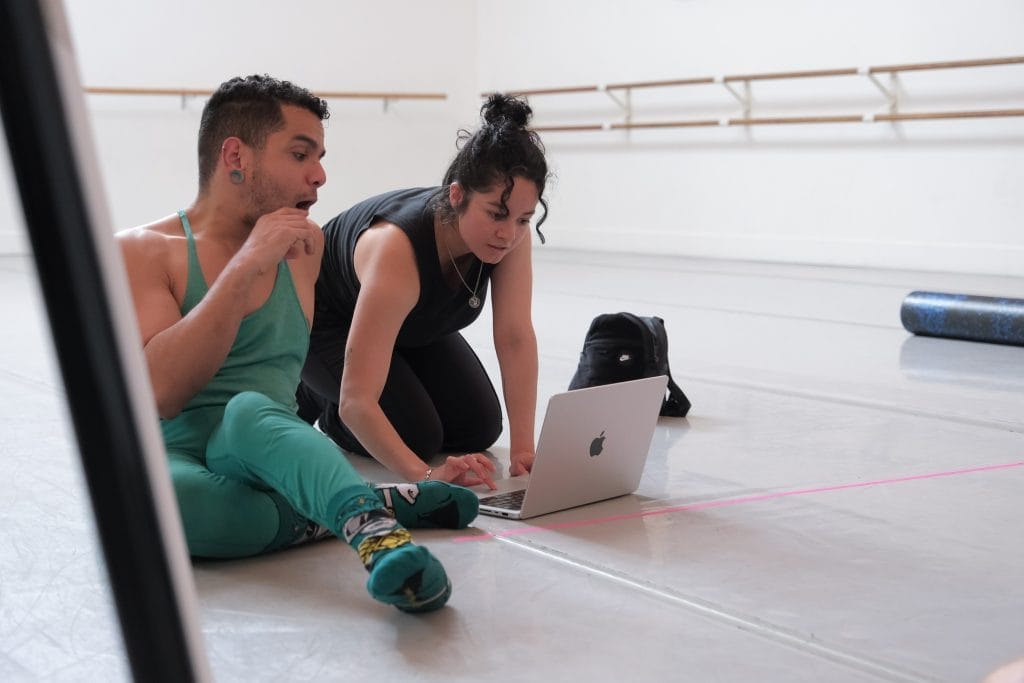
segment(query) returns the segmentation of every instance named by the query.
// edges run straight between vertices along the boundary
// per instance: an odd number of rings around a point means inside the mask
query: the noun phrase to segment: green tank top
[[[244,391],[260,392],[282,405],[297,409],[295,394],[308,348],[309,328],[295,289],[287,263],[283,259],[279,264],[275,284],[269,298],[263,306],[243,319],[235,341],[223,365],[207,385],[189,401],[180,415],[166,422],[174,422],[196,409],[222,407],[235,395]],[[179,211],[188,246],[188,272],[186,290],[180,313],[184,316],[199,303],[208,290],[200,265],[190,224],[184,211]]]

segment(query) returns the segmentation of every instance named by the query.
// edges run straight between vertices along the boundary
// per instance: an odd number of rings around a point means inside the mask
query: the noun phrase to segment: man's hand
[[[232,260],[237,265],[251,267],[255,275],[261,275],[275,268],[281,260],[298,258],[304,251],[307,256],[315,253],[315,231],[321,229],[309,219],[306,211],[294,208],[283,208],[260,217],[242,247]]]

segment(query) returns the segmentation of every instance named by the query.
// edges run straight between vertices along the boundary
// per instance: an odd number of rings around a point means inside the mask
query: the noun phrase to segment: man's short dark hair
[[[329,118],[328,103],[307,90],[287,81],[278,80],[267,75],[252,75],[245,77],[235,77],[221,84],[204,106],[201,118],[198,143],[199,189],[205,189],[215,170],[222,143],[227,137],[236,137],[255,149],[262,149],[268,135],[282,126],[285,120],[280,105],[285,104],[304,108],[323,120]]]

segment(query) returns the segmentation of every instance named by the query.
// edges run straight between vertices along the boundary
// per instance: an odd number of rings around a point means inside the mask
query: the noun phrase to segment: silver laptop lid
[[[520,516],[530,517],[631,493],[638,487],[666,391],[667,376],[642,379],[570,391],[552,396],[548,404],[538,443],[536,457]]]

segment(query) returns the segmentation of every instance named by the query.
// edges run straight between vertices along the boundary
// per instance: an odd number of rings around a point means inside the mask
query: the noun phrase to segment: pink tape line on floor
[[[938,472],[870,481],[792,490],[757,495],[695,503],[630,514],[583,520],[540,526],[527,526],[494,533],[487,533],[457,537],[451,540],[458,543],[516,536],[532,533],[601,524],[686,511],[759,502],[788,497],[821,493],[953,476],[1001,470],[1024,466],[1024,461],[1010,463]]]

